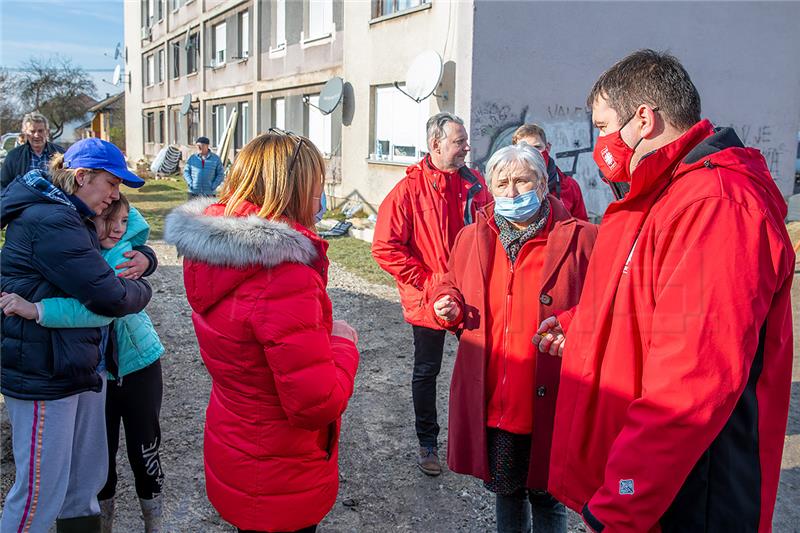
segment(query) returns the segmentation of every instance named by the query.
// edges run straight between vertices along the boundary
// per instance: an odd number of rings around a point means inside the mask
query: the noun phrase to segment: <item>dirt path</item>
[[[321,525],[320,532],[377,532],[381,531],[416,532],[482,532],[494,530],[494,503],[488,492],[473,479],[448,472],[437,478],[425,477],[414,468],[415,439],[410,389],[412,350],[410,327],[403,322],[395,290],[367,283],[332,264],[329,287],[336,318],[347,319],[360,333],[361,360],[355,393],[344,418],[340,457],[341,483],[338,501]],[[183,288],[180,264],[172,248],[155,242],[161,265],[152,279],[155,293],[148,310],[167,349],[163,361],[165,391],[162,414],[162,459],[165,472],[166,532],[231,532],[235,529],[220,519],[205,497],[202,455],[203,419],[211,382],[199,356]],[[776,532],[800,531],[800,374],[796,363],[791,415],[775,527]],[[116,532],[141,531],[141,523],[131,476],[121,449]],[[456,344],[448,339],[439,390],[440,421],[444,443],[446,436],[446,397]],[[14,479],[7,420],[3,409],[0,491],[3,498]],[[586,531],[575,515],[570,517],[571,532]]]

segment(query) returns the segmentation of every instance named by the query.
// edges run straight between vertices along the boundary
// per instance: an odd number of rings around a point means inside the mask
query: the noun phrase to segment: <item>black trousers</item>
[[[285,532],[288,533],[315,533],[317,525],[313,525],[306,528],[292,532]],[[267,533],[269,532],[254,530],[244,530],[237,528],[237,533]],[[271,532],[274,533],[279,533],[277,532]]]
[[[443,350],[446,333],[444,330],[437,330],[420,326],[412,326],[414,339],[414,365],[412,381],[412,394],[416,419],[415,426],[420,446],[438,446],[439,426],[437,420],[436,397],[436,379],[440,372],[443,354]]]
[[[151,499],[162,492],[163,474],[159,453],[161,438],[159,419],[163,389],[162,372],[160,359],[144,368],[125,376],[120,380],[108,380],[106,401],[106,423],[109,459],[109,468],[107,482],[98,495],[99,500],[109,499],[114,496],[117,482],[116,457],[119,445],[120,423],[124,425],[127,453],[134,476],[136,493],[140,499]]]

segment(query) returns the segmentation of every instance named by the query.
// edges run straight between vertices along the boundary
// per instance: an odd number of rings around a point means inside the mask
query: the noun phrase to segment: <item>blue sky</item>
[[[116,64],[113,55],[116,44],[123,41],[123,1],[139,1],[135,0],[0,0],[0,67],[13,68],[18,67],[30,56],[46,58],[57,54],[71,59],[76,64],[88,70],[102,69],[107,72],[90,72],[95,79],[99,93],[114,92],[113,87],[98,81],[102,78],[109,79]]]

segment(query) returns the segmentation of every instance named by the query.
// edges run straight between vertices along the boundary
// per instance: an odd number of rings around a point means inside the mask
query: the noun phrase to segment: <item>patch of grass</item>
[[[130,201],[142,214],[151,227],[150,239],[163,239],[164,219],[165,215],[174,208],[187,201],[187,187],[184,179],[167,180],[149,180],[140,189],[130,189],[125,187],[123,191]]]
[[[370,282],[390,286],[395,286],[394,279],[379,267],[372,257],[370,251],[370,243],[351,237],[341,237],[329,239],[328,257],[331,261],[335,262],[348,271]]]

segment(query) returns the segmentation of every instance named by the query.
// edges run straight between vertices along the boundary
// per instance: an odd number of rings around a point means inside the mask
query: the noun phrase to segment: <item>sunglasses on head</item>
[[[274,134],[290,137],[292,139],[297,141],[292,157],[291,157],[287,172],[287,178],[291,177],[295,165],[302,145],[305,141],[305,139],[293,133],[272,126],[268,131]]]

